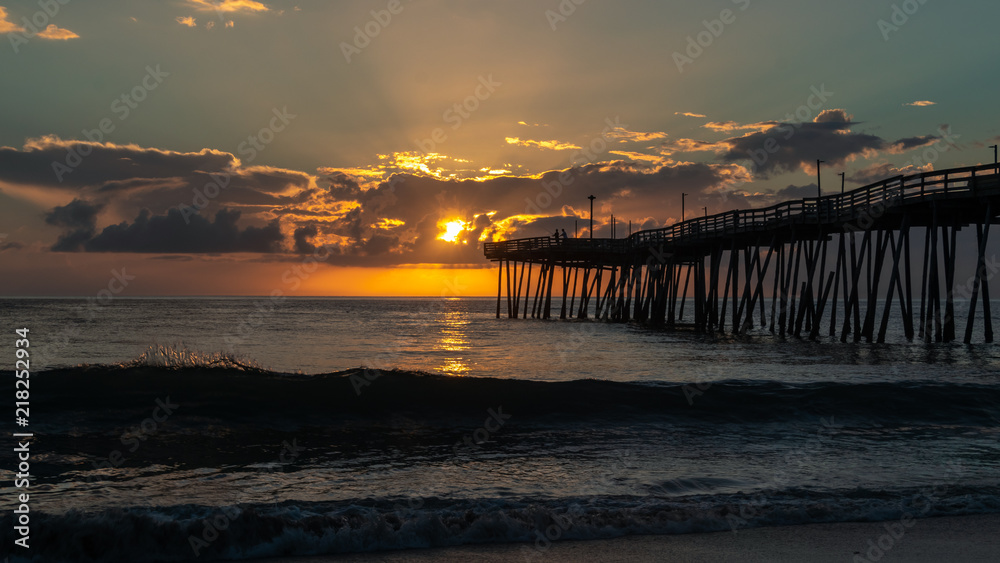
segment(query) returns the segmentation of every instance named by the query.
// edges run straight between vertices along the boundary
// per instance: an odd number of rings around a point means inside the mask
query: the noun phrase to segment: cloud
[[[243,230],[236,224],[241,214],[237,211],[224,209],[217,212],[213,222],[199,215],[194,215],[186,218],[178,209],[170,209],[166,215],[153,215],[144,208],[131,225],[125,222],[107,227],[97,236],[83,237],[85,231],[72,226],[72,220],[92,220],[93,216],[86,216],[77,209],[57,208],[48,217],[57,218],[68,214],[71,218],[68,225],[72,230],[61,238],[52,251],[65,251],[155,253],[169,254],[176,253],[198,254],[203,253],[272,253],[282,251],[283,236],[280,229],[279,219],[275,219],[263,227],[246,226]]]
[[[744,130],[755,130],[760,131],[765,130],[778,124],[777,122],[771,121],[747,124],[743,124],[733,121],[725,121],[721,122],[711,122],[707,123],[702,127],[718,132],[730,132]]]
[[[905,106],[920,107],[926,107],[936,105],[936,102],[924,100],[902,104]]]
[[[93,204],[75,198],[71,203],[64,206],[53,208],[45,217],[45,222],[50,225],[65,228],[64,232],[52,247],[52,251],[63,252],[72,252],[79,251],[85,243],[95,235],[97,215],[103,207],[99,204]]]
[[[701,118],[706,118],[707,116],[706,115],[688,112],[675,112],[674,115],[679,115],[688,117]]]
[[[79,38],[79,35],[67,29],[58,28],[55,24],[49,24],[46,29],[38,34],[37,36],[44,39],[55,40],[67,40],[77,38]]]
[[[891,144],[888,148],[888,152],[895,154],[902,153],[914,149],[930,145],[936,142],[943,137],[935,135],[925,135],[900,139]]]
[[[854,123],[851,116],[842,109],[829,109],[821,112],[812,122],[800,123],[780,123],[765,130],[721,141],[715,144],[724,162],[751,162],[756,176],[766,178],[775,173],[796,171],[802,169],[810,171],[818,157],[831,165],[841,164],[860,156],[871,156],[888,147],[889,143],[875,135],[855,133],[850,130]]]
[[[49,24],[46,29],[33,35],[29,34],[29,37],[39,37],[43,39],[54,40],[67,40],[80,37],[77,34],[67,29],[60,28],[53,24]],[[5,7],[0,6],[0,34],[19,33],[23,34],[28,33],[25,28],[13,22],[8,20],[9,15]]]
[[[175,19],[181,25],[189,27],[197,27],[196,18],[189,16],[180,16]]]
[[[6,8],[0,5],[0,33],[4,34],[16,32],[23,32],[24,28],[12,22],[7,19],[9,15]]]
[[[301,227],[295,230],[293,237],[294,241],[293,252],[300,254],[312,254],[317,248],[310,240],[318,235],[318,227],[314,224],[308,224],[307,226]]]
[[[919,167],[909,164],[901,168],[887,162],[879,162],[870,165],[847,176],[847,180],[861,185],[865,185],[877,182],[900,175],[911,175],[933,170],[933,165],[929,163]]]
[[[529,140],[522,140],[516,137],[506,137],[505,140],[508,144],[524,147],[533,147],[551,150],[567,150],[580,149],[581,147],[571,143],[566,143],[555,140],[545,140],[541,141]]]
[[[187,0],[187,5],[190,7],[200,11],[214,11],[222,13],[232,13],[247,12],[251,13],[262,12],[268,12],[272,9],[260,2],[253,0]]]
[[[0,146],[0,184],[11,193],[36,193],[35,201],[47,202],[45,222],[60,229],[58,240],[41,243],[55,251],[185,254],[253,252],[284,260],[323,246],[331,253],[329,264],[360,266],[397,266],[410,263],[483,265],[482,242],[500,238],[549,234],[553,224],[570,231],[588,207],[587,195],[597,196],[598,233],[605,234],[607,215],[636,219],[636,225],[660,226],[679,215],[680,192],[689,194],[688,203],[720,207],[719,192],[747,173],[737,164],[620,160],[534,174],[518,171],[495,176],[464,162],[476,178],[447,177],[428,164],[427,155],[384,155],[378,175],[402,163],[412,168],[380,178],[363,170],[324,168],[325,177],[280,168],[244,166],[234,154],[208,149],[186,152],[46,137],[27,141],[22,149]],[[468,224],[454,242],[440,240],[441,224],[458,220]],[[85,153],[60,183],[52,169],[52,162],[65,163],[67,155]]]
[[[621,142],[647,142],[666,138],[668,134],[664,132],[636,132],[625,129],[624,127],[616,126],[611,129],[604,135],[606,138],[618,140]]]

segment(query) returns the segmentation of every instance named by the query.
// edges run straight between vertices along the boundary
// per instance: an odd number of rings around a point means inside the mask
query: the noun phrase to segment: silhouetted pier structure
[[[978,249],[975,271],[958,286],[970,302],[963,341],[971,342],[980,300],[984,341],[993,342],[986,250],[990,227],[1000,213],[1000,176],[994,164],[894,177],[841,194],[785,202],[765,208],[731,211],[685,221],[665,228],[637,232],[624,239],[600,239],[540,237],[485,243],[485,257],[500,264],[496,310],[499,319],[505,285],[508,318],[550,318],[555,280],[561,284],[559,319],[593,317],[612,322],[638,321],[666,327],[687,327],[698,331],[742,333],[758,323],[773,333],[814,338],[824,333],[846,339],[884,342],[894,302],[898,308],[906,338],[949,342],[956,339],[956,238],[960,229],[974,225]],[[911,256],[913,229],[922,240],[921,255]],[[919,302],[913,299],[919,287]]]

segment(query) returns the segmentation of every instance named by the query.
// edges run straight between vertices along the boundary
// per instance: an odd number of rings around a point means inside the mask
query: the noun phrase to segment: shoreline
[[[482,544],[450,547],[335,555],[269,558],[258,560],[270,563],[426,563],[434,562],[457,563],[471,561],[494,563],[514,561],[556,563],[587,561],[620,562],[657,561],[675,561],[709,563],[733,561],[751,562],[793,561],[861,563],[879,561],[936,562],[950,560],[966,562],[996,561],[1000,556],[1000,514],[939,517],[911,520],[908,527],[902,521],[828,523],[754,528],[736,531],[669,535],[636,535],[609,539],[554,542],[542,551],[532,543]]]

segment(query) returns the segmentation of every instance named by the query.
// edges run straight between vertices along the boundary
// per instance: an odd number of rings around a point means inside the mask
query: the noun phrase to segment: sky
[[[0,270],[0,295],[397,295],[494,295],[497,271],[483,258],[483,242],[549,234],[558,229],[589,237],[589,195],[595,195],[594,237],[670,225],[685,216],[767,205],[816,194],[818,160],[823,194],[854,188],[895,175],[993,162],[992,145],[1000,140],[996,30],[1000,6],[997,2],[722,0],[696,2],[576,0],[375,0],[354,2],[222,0],[118,1],[0,1]]]

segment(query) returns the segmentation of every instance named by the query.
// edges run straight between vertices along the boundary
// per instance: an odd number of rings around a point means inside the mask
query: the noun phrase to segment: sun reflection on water
[[[468,335],[468,328],[471,323],[466,312],[458,311],[443,312],[439,318],[440,334],[435,350],[443,352],[442,362],[435,370],[451,375],[461,376],[469,373],[471,369],[468,359],[463,352],[469,350],[471,344]]]

